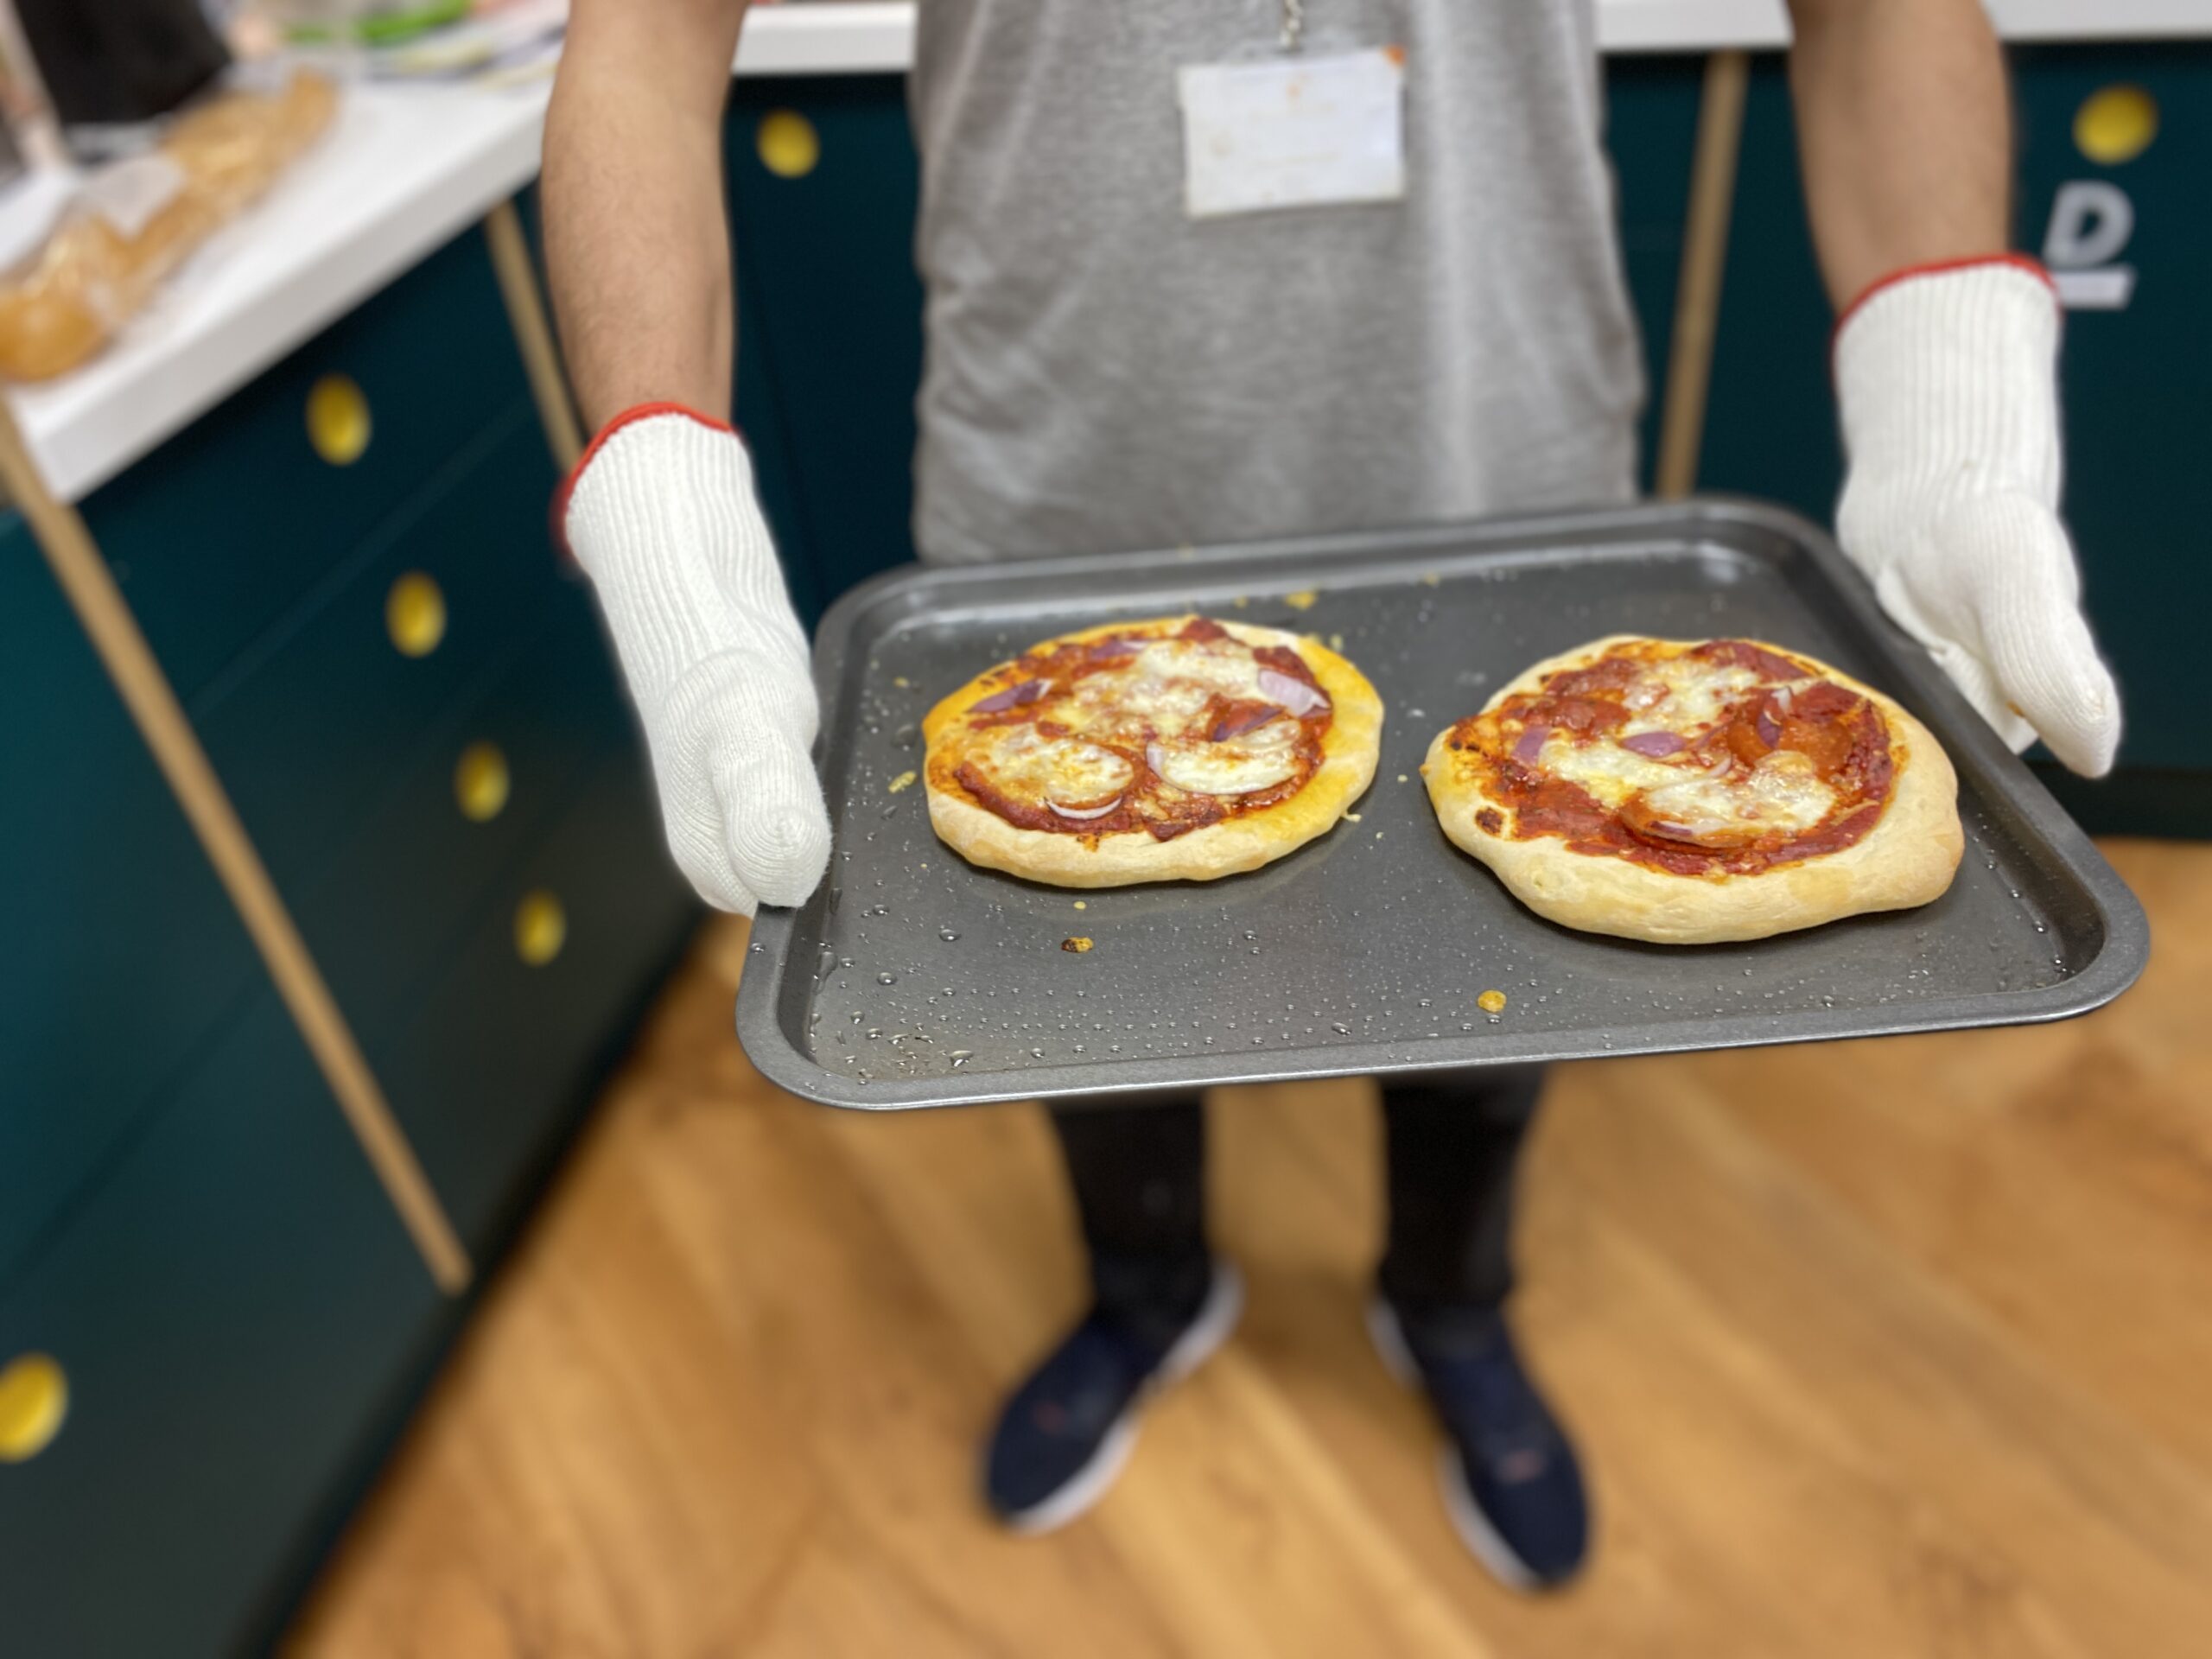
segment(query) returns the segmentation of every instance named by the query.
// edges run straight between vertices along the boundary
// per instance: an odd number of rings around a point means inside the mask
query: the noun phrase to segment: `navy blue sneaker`
[[[1386,1365],[1403,1382],[1425,1391],[1446,1433],[1440,1478],[1448,1513],[1465,1543],[1501,1583],[1516,1590],[1535,1591],[1559,1586],[1575,1574],[1587,1554],[1588,1511],[1584,1484],[1574,1450],[1519,1361],[1503,1315],[1495,1310],[1463,1310],[1409,1329],[1379,1294],[1369,1305],[1370,1338]]]
[[[983,1479],[986,1502],[1004,1524],[1020,1534],[1043,1533],[1065,1524],[1090,1509],[1111,1487],[1134,1448],[1138,1414],[1151,1395],[1191,1373],[1218,1348],[1236,1325],[1243,1302],[1241,1276],[1231,1264],[1217,1259],[1205,1299],[1188,1325],[1164,1348],[1093,1310],[1007,1402],[987,1448]]]

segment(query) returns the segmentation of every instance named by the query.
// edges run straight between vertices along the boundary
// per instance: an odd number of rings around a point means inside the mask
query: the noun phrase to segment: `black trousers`
[[[1490,1070],[1440,1085],[1385,1085],[1382,1096],[1387,1150],[1388,1238],[1376,1277],[1382,1292],[1406,1314],[1502,1303],[1512,1287],[1510,1247],[1513,1192],[1518,1155],[1541,1093],[1542,1067]],[[1131,1105],[1060,1102],[1051,1110],[1076,1200],[1100,1310],[1171,1340],[1202,1303],[1210,1279],[1205,1206],[1205,1135],[1202,1106],[1195,1099]]]

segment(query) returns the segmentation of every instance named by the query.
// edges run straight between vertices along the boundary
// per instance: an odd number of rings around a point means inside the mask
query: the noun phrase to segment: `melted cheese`
[[[1164,740],[1154,747],[1153,765],[1166,782],[1187,791],[1216,796],[1242,795],[1281,784],[1294,775],[1297,766],[1296,744],[1300,730],[1294,721],[1279,717],[1248,733],[1217,744],[1187,738]]]
[[[1052,716],[1085,735],[1121,742],[1142,741],[1147,730],[1170,739],[1192,730],[1217,693],[1233,699],[1258,699],[1260,667],[1249,647],[1236,640],[1199,641],[1171,639],[1147,644],[1128,664],[1085,676],[1054,709]]]
[[[1697,770],[1695,762],[1662,762],[1621,748],[1606,738],[1584,742],[1555,732],[1548,738],[1538,755],[1538,765],[1550,774],[1579,785],[1602,805],[1616,811],[1637,792],[1656,790],[1681,783],[1687,772]]]
[[[1692,736],[1719,722],[1731,707],[1764,683],[1754,670],[1733,666],[1720,667],[1684,653],[1645,666],[1643,675],[1624,699],[1637,712],[1624,729],[1624,735],[1640,730],[1666,729]],[[1663,686],[1668,695],[1645,703],[1649,686]]]
[[[1232,697],[1258,696],[1260,666],[1250,647],[1233,639],[1198,642],[1176,638],[1150,643],[1139,652],[1128,671],[1140,682],[1175,680],[1198,683]]]
[[[1071,738],[1046,738],[1026,724],[997,728],[988,733],[969,756],[998,790],[1011,799],[1080,809],[1094,808],[1114,801],[1128,788],[1135,773],[1131,761],[1109,749]]]
[[[1821,780],[1808,759],[1793,751],[1777,751],[1763,757],[1754,767],[1736,766],[1725,779],[1695,775],[1646,792],[1645,805],[1656,818],[1683,826],[1694,840],[1752,828],[1797,834],[1815,828],[1836,804],[1834,791]]]
[[[1643,681],[1662,683],[1669,693],[1647,712],[1653,726],[1662,726],[1674,732],[1700,732],[1721,721],[1721,716],[1762,683],[1751,668],[1714,668],[1712,664],[1685,655],[1651,664],[1643,672]]]
[[[1159,680],[1138,680],[1110,671],[1089,676],[1078,682],[1072,694],[1053,706],[1052,716],[1077,731],[1107,741],[1141,743],[1148,731],[1177,734],[1195,724],[1211,702],[1213,692],[1201,683]]]

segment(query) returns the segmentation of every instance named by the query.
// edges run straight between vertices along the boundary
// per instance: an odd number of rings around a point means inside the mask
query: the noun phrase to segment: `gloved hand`
[[[754,490],[747,452],[730,429],[673,405],[644,405],[610,422],[582,460],[556,505],[556,524],[594,584],[647,739],[670,847],[678,866],[709,905],[749,916],[760,903],[797,906],[810,893],[826,868],[831,834],[809,752],[819,721],[805,638],[791,609]]]
[[[1834,361],[1850,468],[1837,516],[1843,550],[1868,574],[1886,611],[1925,647],[2015,752],[2040,736],[2074,772],[2096,777],[2111,769],[2121,728],[2117,690],[2079,610],[2080,579],[2070,543],[2056,512],[2061,474],[2056,369],[2060,311],[2042,270],[2026,259],[1995,258],[1906,272],[1876,286],[1847,313],[1837,330]]]

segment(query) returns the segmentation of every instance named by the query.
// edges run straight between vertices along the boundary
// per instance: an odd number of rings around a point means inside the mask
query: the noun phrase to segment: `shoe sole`
[[[1052,1532],[1079,1517],[1095,1505],[1116,1480],[1134,1452],[1141,1415],[1155,1395],[1192,1374],[1224,1344],[1236,1325],[1244,1302],[1242,1274],[1232,1263],[1217,1262],[1206,1301],[1088,1460],[1054,1494],[1030,1509],[1001,1517],[1004,1525],[1017,1534],[1029,1537]]]
[[[1466,1478],[1464,1461],[1448,1437],[1439,1459],[1439,1482],[1446,1512],[1463,1543],[1503,1586],[1522,1593],[1535,1593],[1548,1587],[1494,1527],[1476,1502]],[[1394,1310],[1379,1295],[1369,1300],[1365,1320],[1371,1343],[1386,1370],[1408,1389],[1425,1393],[1425,1382]]]

